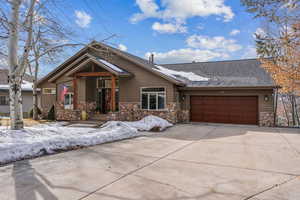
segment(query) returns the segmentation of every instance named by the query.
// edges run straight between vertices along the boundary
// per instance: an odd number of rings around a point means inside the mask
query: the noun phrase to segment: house
[[[9,116],[10,111],[9,106],[9,93],[8,74],[9,74],[8,69],[0,69],[0,116]],[[33,95],[32,91],[33,81],[32,77],[26,74],[25,74],[23,78],[22,91],[23,112],[23,117],[29,117],[29,113],[30,111],[33,107]]]
[[[150,114],[159,116],[173,123],[182,122],[208,122],[242,124],[255,124],[263,126],[272,126],[274,122],[274,92],[276,88],[272,80],[256,59],[213,62],[198,62],[178,64],[157,65],[153,63],[153,56],[149,61],[99,42],[92,42],[63,63],[39,81],[38,86],[41,90],[41,105],[42,111],[45,115],[53,105],[55,108],[56,120],[80,120],[84,111],[88,114],[89,119],[114,120],[137,120]]]

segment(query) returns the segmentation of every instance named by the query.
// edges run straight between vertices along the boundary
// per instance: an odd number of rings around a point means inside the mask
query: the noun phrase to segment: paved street
[[[156,200],[160,199],[169,200],[213,199],[232,200],[239,199],[262,200],[300,200],[300,129],[261,128],[253,126],[208,125],[200,124],[186,124],[173,127],[162,133],[152,133],[146,137],[141,137],[48,156],[35,159],[22,161],[6,166],[0,167],[0,190],[1,200],[38,200],[42,199],[53,200],[59,199],[64,200],[82,199],[87,200]]]

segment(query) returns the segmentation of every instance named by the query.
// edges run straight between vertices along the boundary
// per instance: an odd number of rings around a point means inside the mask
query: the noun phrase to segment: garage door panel
[[[246,96],[191,96],[191,121],[202,122],[225,123],[248,124],[257,124],[258,120],[258,100],[256,96],[250,96],[252,97]]]

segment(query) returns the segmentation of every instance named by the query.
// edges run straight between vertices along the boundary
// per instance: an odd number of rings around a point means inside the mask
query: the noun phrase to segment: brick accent
[[[259,115],[259,126],[272,127],[274,126],[274,113],[272,112],[260,112]]]

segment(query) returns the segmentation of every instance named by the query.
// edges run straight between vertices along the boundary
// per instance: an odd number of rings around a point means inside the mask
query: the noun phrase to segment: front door
[[[97,108],[98,106],[98,110],[101,114],[105,114],[109,112],[111,107],[111,89],[109,88],[99,88],[98,91],[98,103]]]

